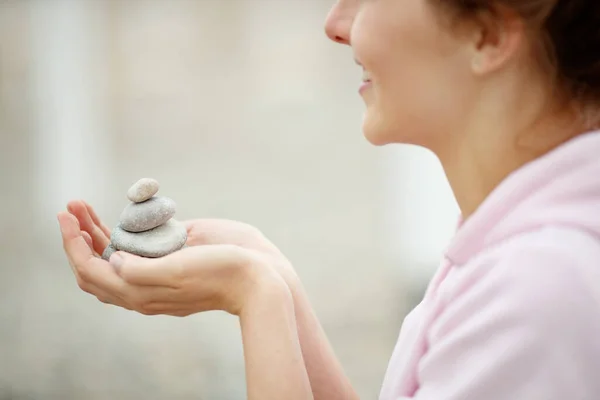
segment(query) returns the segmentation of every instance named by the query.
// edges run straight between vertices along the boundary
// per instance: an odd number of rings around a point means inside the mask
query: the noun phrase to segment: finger
[[[83,268],[84,265],[88,263],[88,260],[94,258],[92,249],[86,241],[80,228],[78,220],[72,215],[68,213],[62,212],[58,214],[58,218],[63,242],[63,247],[71,265],[77,274],[79,268]]]
[[[267,252],[280,252],[269,240],[264,237],[260,231],[253,226],[235,221],[219,219],[197,219],[195,220],[184,221],[188,234],[187,244],[190,246],[209,245],[232,245]]]
[[[73,201],[68,204],[67,208],[78,220],[81,226],[81,229],[87,232],[92,237],[93,249],[96,253],[101,254],[110,243],[110,240],[101,228],[95,223],[90,215],[86,206],[83,201]]]
[[[84,239],[90,248],[91,249],[93,249],[93,244],[91,236],[87,232],[83,231],[81,231],[81,233]]]
[[[202,310],[192,309],[186,304],[168,303],[152,303],[146,307],[143,311],[144,313],[158,315],[185,316],[187,316],[196,313],[202,312]]]
[[[242,238],[247,239],[249,235],[242,234],[240,226],[231,226],[232,222],[226,220],[212,219],[198,219],[192,220],[182,221],[188,233],[187,244],[191,246],[225,244],[237,244]]]
[[[189,301],[183,302],[166,302],[154,301],[152,302],[148,302],[142,305],[134,306],[133,309],[145,315],[162,315],[181,316],[185,316],[209,310],[214,310],[214,307],[209,307],[205,309],[198,309],[197,303],[190,307]]]
[[[78,218],[83,229],[90,233],[93,239],[103,245],[107,242],[109,242],[110,234],[110,230],[99,220],[92,207],[87,202],[80,200],[69,202],[67,209]]]
[[[247,264],[251,262],[250,253],[237,246],[229,245],[214,245],[210,246],[203,246],[189,247],[160,258],[148,259],[121,252],[117,252],[111,256],[110,262],[114,265],[120,276],[130,285],[147,286],[160,286],[179,289],[191,279],[200,280],[210,287],[210,281],[214,279],[220,279],[231,270],[229,268]]]
[[[106,292],[100,289],[94,285],[83,285],[82,290],[96,297],[101,303],[117,306],[124,308],[131,309],[123,300],[117,297],[113,296]]]
[[[194,245],[217,244],[223,242],[223,233],[222,235],[224,221],[222,221],[215,219],[197,219],[193,220],[182,221],[188,233],[188,241],[194,241]],[[228,232],[232,230],[229,228]]]
[[[132,309],[145,313],[149,312],[158,313],[164,313],[167,311],[173,311],[190,308],[190,294],[182,293],[181,290],[163,286],[132,286],[129,293],[128,304]]]
[[[189,232],[192,228],[195,222],[195,220],[184,220],[186,221],[181,221],[182,223],[185,227],[187,232],[189,233]]]
[[[60,212],[58,216],[63,242],[65,252],[81,286],[89,286],[89,292],[93,292],[93,288],[95,287],[114,297],[122,298],[127,285],[115,272],[108,263],[100,258],[95,257],[91,249],[87,244],[79,228],[77,220],[74,216],[66,212]]]
[[[166,287],[177,288],[183,271],[182,258],[178,255],[181,251],[159,258],[146,258],[119,251],[114,253],[110,258],[110,263],[121,278],[131,285],[152,286],[162,286]]]
[[[99,227],[108,239],[109,238],[110,238],[111,231],[110,230],[100,219],[93,208],[90,204],[84,201],[83,202],[87,210],[95,225]]]
[[[88,232],[82,231],[81,232],[81,233],[87,244],[94,253],[95,256],[99,257],[100,255],[96,252],[94,251],[93,246],[93,242],[91,237]]]

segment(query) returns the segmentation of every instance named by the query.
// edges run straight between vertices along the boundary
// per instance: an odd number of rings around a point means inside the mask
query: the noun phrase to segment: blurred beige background
[[[364,105],[357,93],[361,72],[353,62],[351,50],[327,41],[322,24],[333,0],[0,0],[0,357],[0,400],[216,399],[223,400],[246,398],[240,335],[236,319],[221,313],[207,313],[187,318],[147,317],[104,305],[78,289],[63,255],[55,215],[72,198],[87,198],[111,227],[127,202],[124,192],[139,177],[151,176],[162,182],[161,193],[178,201],[178,218],[219,217],[239,219],[257,225],[290,257],[303,280],[337,354],[363,399],[377,399],[381,381],[404,315],[418,301],[453,230],[457,210],[438,163],[423,150],[404,147],[375,148],[367,143],[360,130]]]

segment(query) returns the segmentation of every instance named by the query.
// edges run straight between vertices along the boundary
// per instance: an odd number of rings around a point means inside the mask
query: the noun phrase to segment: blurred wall
[[[178,218],[219,217],[239,219],[257,225],[289,256],[303,280],[337,354],[363,399],[375,399],[404,315],[419,297],[452,231],[456,210],[438,164],[425,152],[412,148],[373,148],[361,134],[363,104],[357,93],[361,73],[352,61],[351,51],[326,40],[322,24],[332,1],[218,0],[0,0],[0,292],[0,400],[33,399],[173,399],[245,399],[245,385],[239,329],[234,317],[212,312],[187,318],[147,317],[104,305],[78,289],[63,254],[55,215],[71,198],[87,198],[111,227],[126,204],[125,191],[138,177],[151,176],[161,181],[161,193],[178,201]]]

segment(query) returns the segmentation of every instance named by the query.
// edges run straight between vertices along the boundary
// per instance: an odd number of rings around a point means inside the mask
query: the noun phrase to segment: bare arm
[[[283,281],[273,283],[269,282],[264,283],[258,293],[251,298],[240,314],[240,322],[242,331],[248,396],[248,400],[310,400],[314,399],[301,351],[294,314],[294,308],[292,296]]]
[[[232,244],[271,255],[280,274],[286,282],[289,288],[286,294],[265,294],[265,298],[281,296],[283,300],[272,300],[273,305],[266,300],[258,300],[241,319],[248,377],[249,393],[254,396],[261,391],[263,385],[272,390],[270,380],[279,380],[278,385],[292,385],[286,379],[278,379],[275,374],[283,370],[268,357],[276,357],[278,353],[294,355],[289,361],[277,361],[283,365],[287,365],[297,374],[302,375],[302,371],[298,372],[297,360],[303,358],[305,371],[309,378],[314,400],[356,400],[358,396],[351,386],[341,366],[337,360],[304,290],[289,261],[257,229],[235,221],[202,219],[187,221],[188,235],[188,244],[192,246],[205,245]],[[109,242],[109,230],[102,223],[90,205],[80,200],[69,203],[69,211],[77,217],[82,229],[90,238],[95,251],[101,253]],[[260,346],[268,344],[268,351]],[[269,365],[277,365],[277,368],[270,369]],[[292,327],[294,332],[293,337],[289,331]],[[302,353],[296,353],[299,345]],[[269,315],[278,315],[270,320]],[[277,332],[286,332],[276,337]],[[270,398],[261,395],[261,399]],[[289,399],[294,397],[278,397]]]
[[[308,373],[313,394],[315,400],[359,400],[358,396],[344,372],[341,365],[337,359],[321,325],[310,303],[303,287],[297,277],[286,280],[293,296],[296,318],[297,329],[305,365]]]
[[[288,291],[269,284],[255,296],[240,315],[245,358],[248,390],[248,399],[253,400],[277,399],[352,400],[358,400],[358,396],[352,387],[335,355],[299,281],[295,279],[293,283],[288,281]]]

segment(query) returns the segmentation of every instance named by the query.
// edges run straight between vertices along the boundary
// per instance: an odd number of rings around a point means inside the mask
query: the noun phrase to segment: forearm
[[[248,400],[312,400],[313,398],[309,381],[300,346],[294,312],[292,295],[283,283],[273,282],[266,282],[244,308],[240,316],[245,359]]]
[[[335,355],[332,348],[300,282],[296,279],[290,279],[288,282],[294,301],[297,329],[303,356],[315,400],[358,400],[358,395],[354,390]]]

